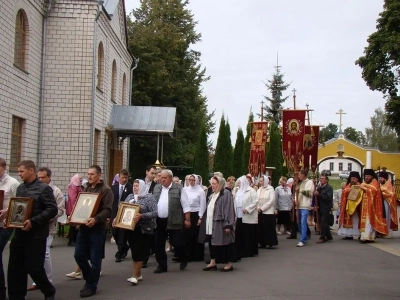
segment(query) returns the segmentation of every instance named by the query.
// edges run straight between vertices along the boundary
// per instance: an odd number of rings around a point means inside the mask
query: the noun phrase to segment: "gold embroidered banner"
[[[265,164],[266,146],[268,127],[268,122],[252,122],[252,129],[251,142],[249,162],[249,172],[252,176],[256,177],[257,176],[265,173]]]
[[[314,173],[316,172],[318,160],[318,152],[319,130],[320,130],[319,126],[310,126],[306,125],[305,128],[305,132],[303,138],[303,168],[309,170],[311,169]]]
[[[303,151],[303,139],[305,132],[305,126],[304,126],[306,110],[283,110],[283,117],[282,140],[282,145],[283,157],[286,162],[288,169],[295,172],[301,170]]]

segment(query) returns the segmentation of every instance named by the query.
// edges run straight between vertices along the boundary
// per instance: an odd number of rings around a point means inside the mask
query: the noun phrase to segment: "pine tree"
[[[279,125],[282,120],[282,115],[281,111],[283,108],[283,103],[287,100],[289,96],[283,97],[283,92],[287,90],[290,85],[285,83],[283,78],[284,74],[279,71],[281,67],[277,64],[275,73],[272,76],[272,80],[268,80],[265,85],[270,92],[272,97],[264,96],[264,98],[270,103],[262,108],[267,112],[263,119],[268,120],[274,120],[275,123]]]
[[[223,173],[225,166],[224,167],[225,162],[224,158],[226,149],[225,144],[225,119],[223,114],[220,121],[220,123],[218,135],[214,158],[214,167],[213,171],[216,172],[216,171],[221,172],[225,175],[227,175]]]
[[[272,170],[272,184],[275,188],[279,184],[279,180],[282,175],[282,167],[283,163],[282,148],[281,135],[279,127],[274,122],[270,122],[270,133],[266,156],[266,167],[275,167],[275,170]]]
[[[244,138],[243,131],[240,127],[237,132],[237,135],[234,149],[233,160],[233,173],[231,174],[237,178],[243,174],[242,171],[242,162],[244,149],[244,145],[245,141]]]
[[[226,178],[227,178],[233,174],[233,151],[231,139],[231,132],[230,127],[229,120],[226,120],[225,127],[225,131],[224,136],[226,148],[225,149],[225,169],[223,173],[225,177]]]
[[[244,147],[242,161],[242,170],[241,174],[243,175],[249,173],[248,166],[249,165],[250,151],[251,142],[249,142],[249,141],[251,137],[252,129],[252,123],[254,120],[254,116],[251,110],[250,112],[246,129],[246,136],[244,142]]]
[[[199,136],[196,148],[194,163],[194,173],[201,176],[205,182],[207,181],[205,181],[208,177],[209,172],[208,163],[209,155],[208,151],[207,134],[205,125],[203,124],[201,127]]]

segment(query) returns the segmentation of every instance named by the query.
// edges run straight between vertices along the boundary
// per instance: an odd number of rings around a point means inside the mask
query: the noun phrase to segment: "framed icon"
[[[86,224],[88,219],[93,217],[97,214],[97,210],[100,204],[101,194],[95,193],[81,192],[79,195],[72,212],[69,222],[75,224]]]
[[[30,219],[32,214],[34,200],[32,198],[22,197],[11,197],[9,204],[8,212],[7,216],[6,223],[7,228],[22,228],[25,221]]]
[[[4,190],[0,190],[0,209],[2,210],[3,208],[5,195],[5,191]]]
[[[135,223],[134,218],[140,211],[140,205],[127,203],[123,202],[119,206],[114,226],[116,227],[133,231],[135,229],[136,221]]]
[[[348,196],[348,200],[354,201],[358,201],[363,192],[359,185],[353,185],[351,188],[351,189]]]

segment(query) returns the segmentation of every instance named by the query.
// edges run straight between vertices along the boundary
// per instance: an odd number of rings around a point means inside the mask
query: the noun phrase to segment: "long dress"
[[[275,196],[274,189],[270,186],[266,188],[264,186],[257,191],[258,199],[258,208],[262,210],[258,217],[258,227],[259,231],[258,234],[258,238],[259,244],[261,248],[265,248],[267,246],[272,247],[278,245],[278,240],[276,230],[276,220],[274,212],[275,210]]]

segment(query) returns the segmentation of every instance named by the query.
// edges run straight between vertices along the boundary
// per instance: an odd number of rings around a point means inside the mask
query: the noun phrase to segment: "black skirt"
[[[233,243],[227,245],[219,246],[213,246],[211,243],[211,235],[207,235],[207,240],[209,244],[210,252],[210,258],[215,260],[217,264],[220,263],[226,264],[230,262],[234,262],[236,259],[236,257],[235,244]]]
[[[290,215],[290,211],[278,211],[278,215],[277,224],[281,225],[281,224],[285,225],[290,224],[291,220]]]
[[[258,255],[258,224],[249,224],[243,223],[242,226],[243,226],[242,251],[242,257],[252,257],[256,255]]]
[[[190,261],[203,261],[204,259],[204,244],[202,244],[198,243],[198,239],[200,226],[197,226],[198,218],[199,220],[198,212],[191,212],[190,214],[191,226],[188,230],[184,230],[184,237],[186,248],[186,252],[187,260]]]
[[[144,261],[149,256],[151,239],[153,238],[153,235],[142,234],[141,229],[140,223],[135,225],[135,231],[127,230],[128,238],[128,243],[132,253],[132,257],[133,261]]]
[[[276,220],[275,215],[271,214],[259,214],[259,222],[258,226],[259,232],[259,241],[260,247],[266,248],[264,247],[268,246],[270,247],[278,245],[278,242],[276,230]]]

